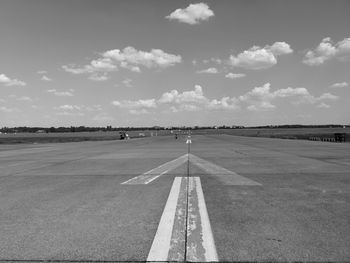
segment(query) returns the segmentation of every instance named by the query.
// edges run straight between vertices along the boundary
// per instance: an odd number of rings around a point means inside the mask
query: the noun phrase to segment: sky
[[[294,124],[350,124],[350,1],[346,0],[209,0],[205,1],[161,0],[94,0],[0,0],[0,127],[27,126],[55,127],[60,126],[174,126],[241,125],[248,126]]]

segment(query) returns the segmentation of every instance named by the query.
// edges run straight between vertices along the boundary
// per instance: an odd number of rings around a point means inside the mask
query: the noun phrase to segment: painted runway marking
[[[203,192],[200,179],[199,177],[190,177],[189,184],[189,197],[188,218],[187,251],[186,260],[192,262],[211,262],[218,261],[218,256],[217,254],[213,236],[206,206]]]
[[[154,239],[148,256],[146,261],[181,261],[204,262],[213,262],[218,261],[218,258],[205,202],[200,180],[200,177],[176,177],[173,184]],[[188,211],[186,211],[187,191],[187,183],[189,188]],[[186,215],[188,224],[187,229],[187,238],[186,235]]]
[[[151,170],[146,172],[143,174],[130,179],[120,184],[147,184],[153,181],[163,175],[171,171],[184,163],[188,160],[188,156],[189,155],[185,154],[178,158],[163,164]]]
[[[192,154],[189,154],[189,158],[190,162],[203,170],[211,175],[215,176],[226,185],[261,185],[261,184],[257,182],[242,176],[234,172],[222,167],[210,162],[200,158]]]
[[[172,234],[173,227],[175,219],[175,216],[178,199],[180,193],[180,189],[182,178],[177,176],[174,180],[167,202],[165,207],[154,239],[148,256],[147,261],[166,261],[168,257],[168,253],[169,253]]]
[[[163,164],[141,175],[132,178],[120,184],[136,185],[143,184],[148,184],[157,179],[161,176],[173,170],[186,162],[187,162],[189,156],[189,162],[205,171],[207,173],[212,176],[215,176],[222,182],[226,185],[251,185],[249,186],[258,185],[262,185],[257,182],[242,176],[234,172],[210,162],[200,158],[192,154],[185,154],[176,159]]]

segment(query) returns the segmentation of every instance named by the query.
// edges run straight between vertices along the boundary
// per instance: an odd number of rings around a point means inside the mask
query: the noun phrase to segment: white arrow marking
[[[226,185],[261,185],[261,184],[257,182],[242,176],[238,174],[227,169],[210,162],[202,159],[192,154],[189,154],[189,159],[191,163],[192,163],[203,170],[211,175],[215,176]]]
[[[184,163],[187,162],[188,158],[188,154],[184,154],[178,158],[171,161],[163,164],[153,169],[148,171],[143,174],[130,179],[120,184],[147,184],[153,181],[159,177],[169,172]]]
[[[218,258],[206,206],[200,180],[198,177],[192,177],[186,178],[176,177],[174,181],[165,207],[154,239],[148,256],[147,261],[172,261],[211,262],[218,261]],[[187,245],[185,244],[186,222],[186,199],[187,183],[189,183],[189,195],[187,217],[188,224],[187,231]],[[185,245],[187,253],[185,257]]]
[[[218,178],[222,182],[227,185],[262,185],[257,182],[242,176],[234,172],[210,162],[200,158],[192,154],[186,154],[182,156],[169,162],[163,164],[143,174],[130,179],[120,184],[148,184],[155,180],[161,176],[169,172],[178,167],[187,161],[189,155],[189,161],[209,174]]]

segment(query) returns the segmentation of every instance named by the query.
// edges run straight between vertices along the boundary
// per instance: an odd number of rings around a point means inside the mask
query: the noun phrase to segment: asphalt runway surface
[[[122,141],[108,141],[50,144],[0,146],[0,261],[53,261],[173,261],[321,261],[350,261],[350,143],[339,143],[256,138],[222,135],[191,135],[191,144],[186,144],[187,137],[183,136],[176,140],[169,136],[163,136]]]

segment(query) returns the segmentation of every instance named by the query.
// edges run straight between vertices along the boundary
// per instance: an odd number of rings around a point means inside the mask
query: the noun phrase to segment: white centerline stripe
[[[182,178],[177,176],[174,180],[168,199],[161,218],[157,231],[147,258],[147,261],[167,261],[168,256],[170,248],[171,239],[172,233],[175,217],[175,215],[178,199],[180,193],[180,189]]]
[[[190,196],[189,194],[188,229],[188,234],[187,251],[186,260],[193,262],[214,262],[218,261],[218,257],[212,232],[208,214],[206,206],[203,192],[200,179],[199,177],[190,177],[189,186]],[[198,229],[200,230],[198,233]]]
[[[203,262],[213,262],[218,261],[218,258],[206,206],[200,180],[198,177],[176,177],[174,181],[165,207],[155,236],[148,256],[146,261],[180,261]],[[185,243],[186,223],[185,225],[186,213],[188,221],[187,234],[187,244]],[[189,191],[188,208],[187,213],[186,212],[187,183]]]

